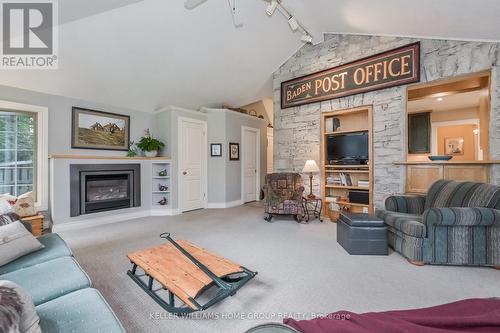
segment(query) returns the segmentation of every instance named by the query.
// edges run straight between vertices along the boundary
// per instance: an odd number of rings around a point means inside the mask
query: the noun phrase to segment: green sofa
[[[432,185],[426,196],[392,196],[387,198],[385,203],[386,209],[377,211],[376,215],[384,220],[388,227],[388,235],[389,245],[412,263],[417,265],[430,264],[487,266],[500,267],[500,186],[471,182],[460,182],[445,180],[439,180]]]
[[[40,325],[43,332],[60,333],[106,332],[110,333],[119,332],[125,332],[124,328],[100,293],[95,289],[91,288],[91,281],[74,258],[71,251],[64,241],[56,234],[47,234],[37,238],[45,247],[0,267],[0,280],[9,280],[18,284],[32,296],[35,307],[40,319]]]

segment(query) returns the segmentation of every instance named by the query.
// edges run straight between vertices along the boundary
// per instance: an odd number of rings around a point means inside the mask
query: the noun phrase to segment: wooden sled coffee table
[[[167,311],[178,314],[186,314],[206,309],[229,296],[233,296],[237,290],[253,278],[257,273],[250,270],[233,262],[183,240],[175,241],[171,238],[169,233],[164,233],[159,236],[166,239],[167,243],[150,248],[130,253],[127,256],[132,264],[132,269],[126,273],[161,306]],[[219,288],[214,296],[205,301],[203,305],[199,304],[195,299],[212,286]],[[166,290],[168,301],[164,300],[165,296],[160,295]],[[137,267],[145,272],[141,275],[137,273]],[[161,286],[155,289],[155,284]],[[176,306],[176,300],[181,303]]]

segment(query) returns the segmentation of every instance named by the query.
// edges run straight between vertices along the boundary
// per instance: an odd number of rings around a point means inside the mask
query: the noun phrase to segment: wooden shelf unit
[[[322,147],[321,162],[322,176],[321,180],[322,186],[322,194],[324,203],[324,215],[328,213],[330,202],[327,198],[334,196],[339,196],[345,199],[338,202],[342,209],[357,213],[368,213],[373,214],[374,210],[373,195],[373,149],[372,116],[372,106],[365,106],[357,108],[328,112],[321,114],[321,131]],[[368,150],[369,160],[366,165],[330,165],[327,156],[327,140],[330,135],[337,135],[363,131],[368,133]],[[368,192],[369,200],[369,205],[348,202],[348,198],[349,190],[359,190]],[[328,182],[328,178],[341,173],[348,174],[352,181],[352,186],[342,185],[335,185]],[[329,118],[338,118],[340,121],[340,126],[335,132],[331,127]],[[366,187],[356,185],[359,180],[368,180],[370,186]]]

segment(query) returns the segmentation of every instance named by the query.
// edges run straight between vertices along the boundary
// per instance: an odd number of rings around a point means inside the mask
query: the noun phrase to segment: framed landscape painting
[[[107,150],[114,150],[127,151],[129,147],[130,135],[130,116],[98,111],[76,107],[72,107],[72,148],[94,149]]]

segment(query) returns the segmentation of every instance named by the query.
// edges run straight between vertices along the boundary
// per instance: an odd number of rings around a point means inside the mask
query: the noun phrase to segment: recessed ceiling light
[[[438,102],[443,101],[443,98],[442,97],[438,97],[437,100]]]

